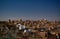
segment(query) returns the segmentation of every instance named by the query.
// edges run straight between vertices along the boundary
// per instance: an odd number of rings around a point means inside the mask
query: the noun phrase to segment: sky
[[[60,20],[60,0],[0,0],[0,20],[14,19],[20,19],[18,18],[27,19],[38,19],[36,20],[43,18],[45,18],[49,20]]]

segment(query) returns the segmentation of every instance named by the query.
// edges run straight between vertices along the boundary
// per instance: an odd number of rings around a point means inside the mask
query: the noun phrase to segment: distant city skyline
[[[38,20],[43,18],[49,20],[59,20],[60,22],[60,0],[0,0],[0,20],[4,20],[13,19],[20,19],[21,18],[25,20],[26,19],[33,19],[34,21],[34,19]]]

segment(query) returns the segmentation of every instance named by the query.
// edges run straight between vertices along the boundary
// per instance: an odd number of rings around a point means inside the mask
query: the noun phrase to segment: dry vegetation
[[[59,32],[60,28],[60,21],[50,21],[42,19],[43,20],[27,20],[23,21],[22,19],[18,20],[10,20],[9,18],[9,21],[0,21],[0,38],[2,39],[11,39],[9,38],[16,39],[14,38],[19,39],[56,39],[56,34],[60,34],[60,30]],[[20,24],[25,26],[26,28],[27,29],[31,29],[31,32],[28,32],[24,33],[23,30],[17,30],[19,29],[15,27],[17,26],[15,25]],[[48,34],[48,31],[50,33],[51,31],[51,35]],[[40,30],[43,29],[43,31]],[[17,31],[18,31],[18,32],[17,33]],[[55,33],[55,34],[54,35],[54,33]],[[2,37],[3,38],[1,38],[1,37]]]

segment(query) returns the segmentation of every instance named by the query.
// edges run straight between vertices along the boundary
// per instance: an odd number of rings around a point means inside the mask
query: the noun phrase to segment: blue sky
[[[45,18],[49,20],[55,20],[53,19],[60,20],[60,1],[58,0],[0,0],[0,20],[6,20],[10,18],[11,19],[16,19],[20,18],[25,19],[38,19]]]

